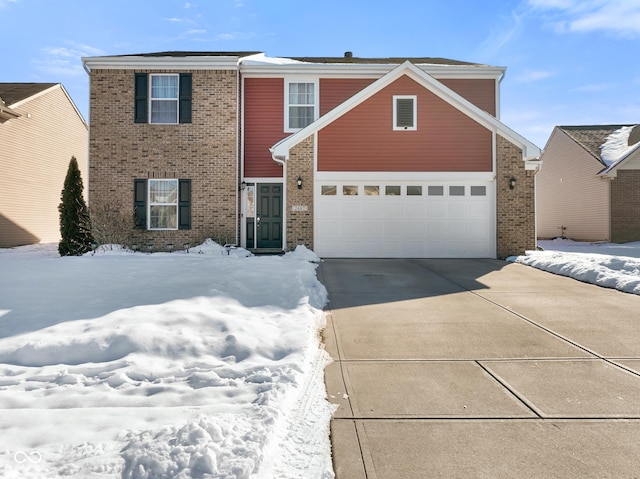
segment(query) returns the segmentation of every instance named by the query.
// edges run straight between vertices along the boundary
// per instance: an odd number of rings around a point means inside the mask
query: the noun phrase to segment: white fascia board
[[[265,65],[246,64],[240,61],[240,71],[244,77],[279,77],[287,75],[306,75],[317,76],[321,78],[380,78],[399,66],[401,64],[325,64],[303,63],[280,65],[263,64]],[[435,78],[448,79],[502,79],[505,69],[501,67],[469,66],[422,64],[415,65]]]
[[[522,149],[524,160],[537,159],[541,155],[541,151],[538,147],[515,132],[495,118],[458,94],[415,65],[407,61],[364,89],[305,128],[275,144],[270,150],[275,161],[283,162],[288,158],[289,149],[307,137],[323,128],[328,124],[354,108],[362,102],[380,91],[401,76],[406,74],[428,90],[491,131],[504,137]]]
[[[238,70],[238,56],[202,56],[180,57],[173,56],[159,57],[135,56],[105,56],[103,57],[83,57],[82,61],[86,71],[89,72],[93,69],[155,69],[178,70]]]

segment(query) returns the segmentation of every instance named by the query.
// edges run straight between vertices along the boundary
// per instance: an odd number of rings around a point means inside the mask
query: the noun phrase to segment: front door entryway
[[[282,249],[283,245],[282,236],[283,238],[283,209],[282,205],[283,201],[283,188],[282,184],[276,183],[262,183],[257,185],[256,222],[257,249]]]

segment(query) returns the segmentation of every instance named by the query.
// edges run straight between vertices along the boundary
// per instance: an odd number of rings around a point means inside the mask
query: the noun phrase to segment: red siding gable
[[[479,172],[492,170],[492,133],[480,124],[435,95],[407,76],[403,76],[379,92],[319,131],[318,148],[318,171],[420,171]],[[393,95],[417,95],[417,131],[393,131]]]
[[[495,80],[489,79],[441,79],[440,82],[472,103],[482,110],[496,117],[496,85]]]
[[[282,177],[282,167],[272,159],[269,148],[288,135],[284,133],[284,80],[280,78],[246,78],[244,82],[244,177]]]
[[[339,105],[375,81],[374,79],[332,79],[322,78],[320,81],[320,115],[323,115]]]

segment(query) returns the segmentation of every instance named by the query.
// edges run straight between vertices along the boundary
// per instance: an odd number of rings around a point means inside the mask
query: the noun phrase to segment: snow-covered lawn
[[[508,260],[531,266],[539,269],[574,278],[581,281],[640,295],[640,242],[635,242],[622,244],[602,243],[584,243],[563,239],[556,239],[547,241],[538,241],[538,245],[543,251],[527,251],[525,255],[508,258]]]
[[[322,309],[327,300],[326,288],[316,279],[316,255],[302,247],[282,257],[253,257],[241,248],[230,252],[210,241],[186,252],[138,254],[116,248],[78,257],[58,257],[55,244],[0,250],[0,478],[333,478],[328,427],[333,408],[326,400],[322,372],[329,359],[320,344]]]

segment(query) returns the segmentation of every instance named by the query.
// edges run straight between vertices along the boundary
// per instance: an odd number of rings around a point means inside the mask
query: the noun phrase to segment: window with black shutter
[[[192,123],[192,73],[170,74],[157,74],[135,73],[134,86],[134,123],[150,123],[165,124]]]
[[[147,218],[147,179],[136,179],[134,182],[134,206],[135,228],[146,229],[147,225],[146,217]]]
[[[164,230],[191,229],[191,179],[134,179],[134,205],[135,227],[150,230]]]
[[[134,119],[134,123],[147,123],[148,98],[148,77],[146,73],[135,73],[134,93],[135,99],[134,110],[135,108]]]
[[[178,218],[178,229],[191,229],[191,179],[179,179],[179,198],[178,205],[179,209]]]
[[[179,123],[191,123],[192,117],[192,77],[191,73],[181,73],[179,79]]]

